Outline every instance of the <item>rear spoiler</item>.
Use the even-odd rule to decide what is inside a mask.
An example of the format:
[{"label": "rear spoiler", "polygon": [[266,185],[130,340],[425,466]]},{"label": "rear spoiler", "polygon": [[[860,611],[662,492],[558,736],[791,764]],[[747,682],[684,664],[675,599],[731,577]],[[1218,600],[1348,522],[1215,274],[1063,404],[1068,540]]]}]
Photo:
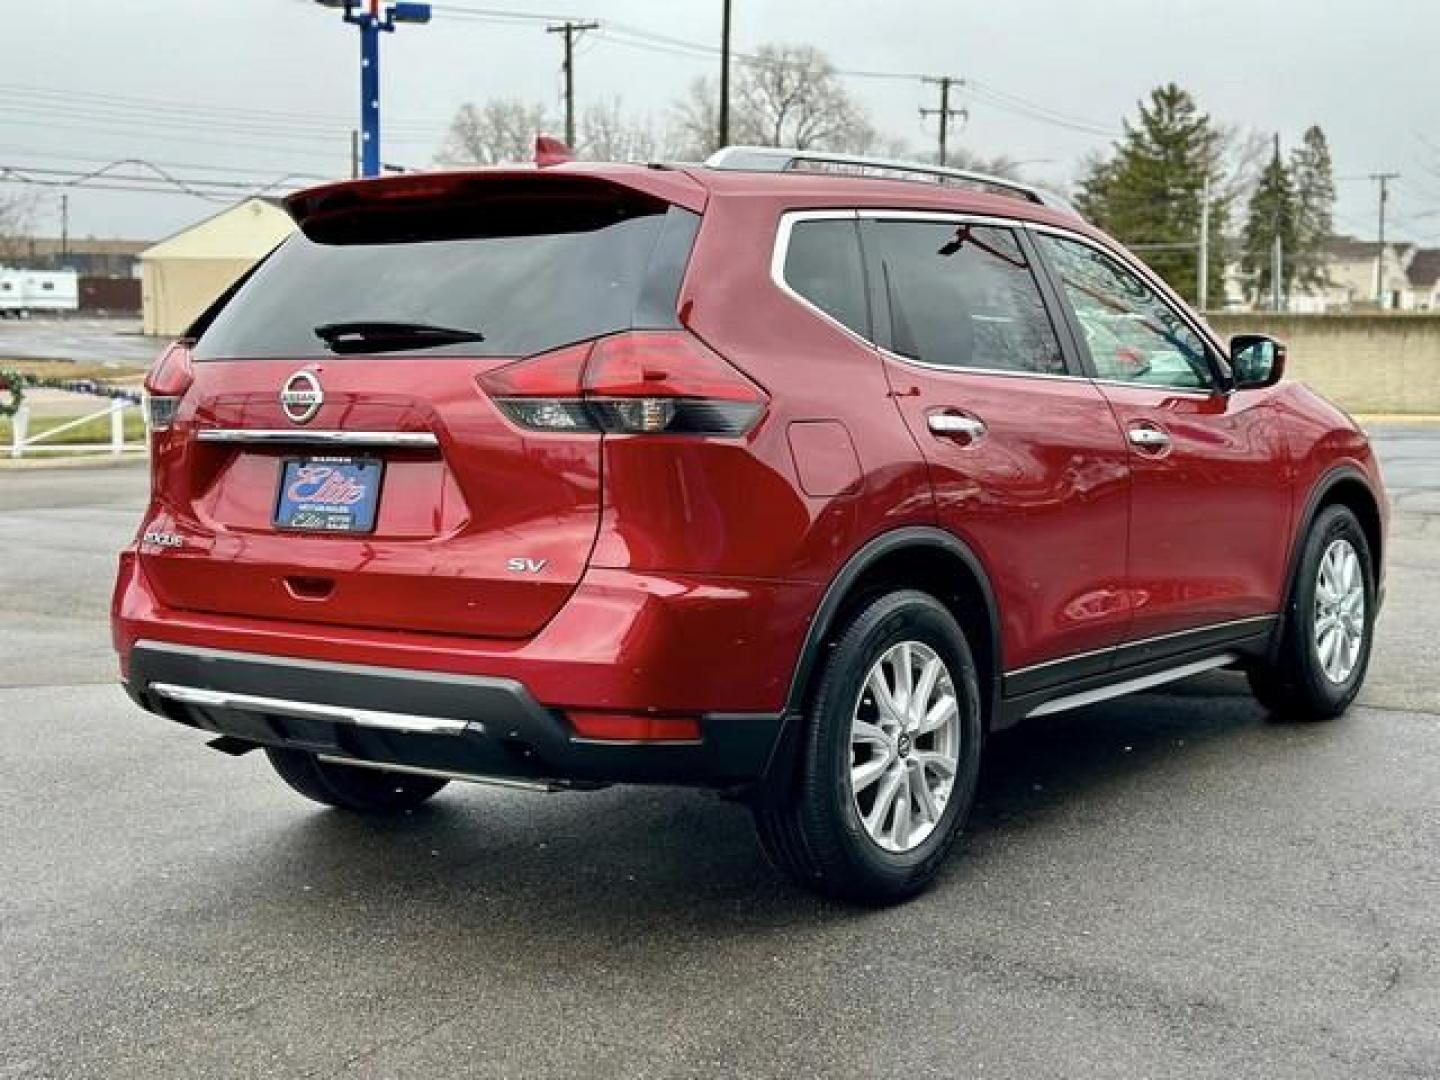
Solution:
[{"label": "rear spoiler", "polygon": [[684,172],[661,166],[559,163],[545,167],[506,167],[410,174],[338,182],[305,189],[288,196],[283,203],[299,227],[308,235],[326,231],[325,226],[339,218],[350,218],[368,211],[401,211],[433,203],[475,207],[512,200],[563,201],[568,197],[583,201],[605,196],[657,201],[702,213],[708,196],[705,188]]}]

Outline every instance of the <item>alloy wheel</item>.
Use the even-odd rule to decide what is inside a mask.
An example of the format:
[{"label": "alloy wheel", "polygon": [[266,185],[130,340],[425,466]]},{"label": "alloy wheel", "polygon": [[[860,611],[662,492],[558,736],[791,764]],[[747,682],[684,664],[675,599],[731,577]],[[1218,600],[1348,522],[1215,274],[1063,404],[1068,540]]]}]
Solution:
[{"label": "alloy wheel", "polygon": [[933,832],[941,820],[954,788],[961,750],[961,728],[957,692],[949,669],[932,647],[917,641],[905,641],[892,646],[873,664],[859,693],[851,718],[849,790],[868,838],[885,851],[901,854],[915,849]]},{"label": "alloy wheel", "polygon": [[1320,561],[1316,581],[1312,639],[1322,672],[1332,684],[1344,684],[1354,671],[1360,656],[1366,631],[1365,588],[1363,572],[1357,552],[1348,539],[1340,538],[1330,543]]}]

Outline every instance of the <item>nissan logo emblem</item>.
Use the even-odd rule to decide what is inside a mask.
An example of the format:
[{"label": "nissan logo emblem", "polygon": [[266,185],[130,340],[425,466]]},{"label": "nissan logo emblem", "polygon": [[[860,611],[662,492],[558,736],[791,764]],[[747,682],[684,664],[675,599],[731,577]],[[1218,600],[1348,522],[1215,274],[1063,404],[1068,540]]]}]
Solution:
[{"label": "nissan logo emblem", "polygon": [[306,423],[316,415],[324,402],[324,393],[318,380],[312,372],[303,370],[295,373],[288,378],[280,390],[279,399],[282,410],[291,421],[297,424]]}]

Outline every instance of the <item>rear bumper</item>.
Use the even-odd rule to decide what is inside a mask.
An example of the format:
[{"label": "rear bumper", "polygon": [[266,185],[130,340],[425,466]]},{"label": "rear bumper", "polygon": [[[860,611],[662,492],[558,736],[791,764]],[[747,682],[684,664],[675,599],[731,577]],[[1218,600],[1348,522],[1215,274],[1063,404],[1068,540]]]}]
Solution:
[{"label": "rear bumper", "polygon": [[474,777],[563,784],[624,782],[685,784],[724,787],[745,784],[764,775],[781,729],[781,717],[773,713],[703,714],[699,741],[624,743],[580,739],[573,734],[562,710],[541,706],[522,683],[513,679],[270,656],[140,639],[130,651],[126,690],[143,708],[185,724],[254,745],[308,750],[333,758]]},{"label": "rear bumper", "polygon": [[[122,553],[112,607],[112,637],[124,677],[137,642],[152,641],[265,656],[515,680],[546,708],[663,714],[768,713],[782,711],[804,638],[824,588],[821,584],[591,568],[556,616],[533,638],[512,640],[267,619],[173,608],[161,603],[132,549]],[[222,563],[212,573],[224,575]]]}]

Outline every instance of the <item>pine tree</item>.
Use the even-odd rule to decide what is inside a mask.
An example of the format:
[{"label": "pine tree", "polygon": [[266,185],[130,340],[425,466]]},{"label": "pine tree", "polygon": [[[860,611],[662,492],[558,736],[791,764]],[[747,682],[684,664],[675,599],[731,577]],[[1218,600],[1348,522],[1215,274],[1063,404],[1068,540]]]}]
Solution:
[{"label": "pine tree", "polygon": [[1277,138],[1274,154],[1263,172],[1249,201],[1243,239],[1242,269],[1254,299],[1261,303],[1272,294],[1273,253],[1276,237],[1280,240],[1282,254],[1281,295],[1288,296],[1296,276],[1296,254],[1299,249],[1296,190],[1291,174],[1281,157]]},{"label": "pine tree", "polygon": [[1292,260],[1295,268],[1294,281],[1303,286],[1323,285],[1327,281],[1325,246],[1333,232],[1333,209],[1336,197],[1330,153],[1325,135],[1319,126],[1312,126],[1304,133],[1302,145],[1291,152],[1290,167],[1295,197],[1296,249]]},{"label": "pine tree", "polygon": [[[1173,83],[1153,89],[1148,102],[1141,102],[1136,122],[1125,121],[1124,134],[1109,157],[1093,162],[1075,199],[1082,213],[1122,241],[1139,246],[1148,264],[1186,299],[1195,299],[1202,192],[1208,174],[1212,193],[1221,190],[1221,135],[1207,114],[1201,113],[1190,94]],[[1220,240],[1224,233],[1229,210],[1227,198],[1212,196],[1210,214],[1210,267],[1207,306],[1222,297],[1224,254]],[[1175,245],[1149,249],[1149,245]]]}]

